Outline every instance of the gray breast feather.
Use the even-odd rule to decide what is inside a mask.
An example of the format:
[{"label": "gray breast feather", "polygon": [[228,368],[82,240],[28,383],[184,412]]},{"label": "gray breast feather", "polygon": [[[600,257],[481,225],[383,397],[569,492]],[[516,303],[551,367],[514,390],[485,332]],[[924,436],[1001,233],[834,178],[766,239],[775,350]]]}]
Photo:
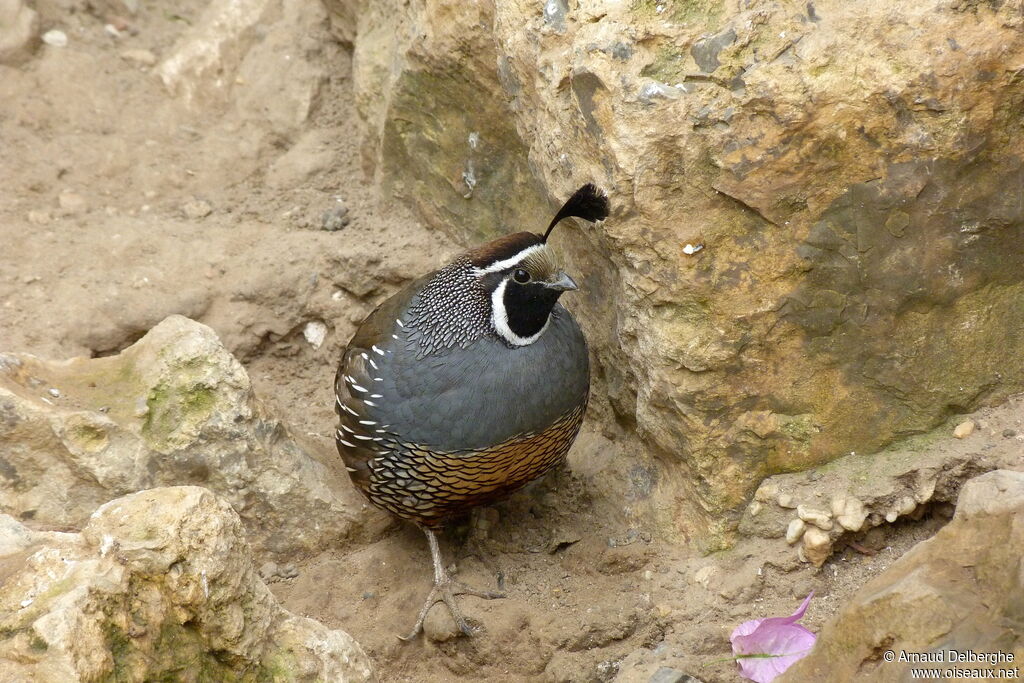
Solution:
[{"label": "gray breast feather", "polygon": [[[378,367],[372,368],[360,355],[350,356],[358,384],[368,390],[366,394],[380,394],[383,398],[369,400],[376,405],[362,407],[367,416],[405,441],[443,450],[460,450],[490,447],[520,433],[542,430],[585,400],[589,387],[589,366],[586,342],[577,324],[563,307],[556,304],[547,330],[539,340],[528,346],[512,348],[493,335],[486,335],[464,348],[458,346],[419,358],[408,328],[396,327],[385,343],[377,345],[384,355],[366,350]],[[369,375],[372,388],[358,382]],[[363,395],[353,391],[353,398],[362,399]]]}]

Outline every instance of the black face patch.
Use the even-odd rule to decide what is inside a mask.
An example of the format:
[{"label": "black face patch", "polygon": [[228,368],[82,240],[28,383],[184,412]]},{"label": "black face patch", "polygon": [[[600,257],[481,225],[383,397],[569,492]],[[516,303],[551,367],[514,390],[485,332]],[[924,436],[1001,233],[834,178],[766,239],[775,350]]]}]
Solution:
[{"label": "black face patch", "polygon": [[507,282],[503,298],[509,329],[519,337],[529,338],[538,333],[545,325],[553,307],[563,292],[535,282],[521,284],[510,278]]}]

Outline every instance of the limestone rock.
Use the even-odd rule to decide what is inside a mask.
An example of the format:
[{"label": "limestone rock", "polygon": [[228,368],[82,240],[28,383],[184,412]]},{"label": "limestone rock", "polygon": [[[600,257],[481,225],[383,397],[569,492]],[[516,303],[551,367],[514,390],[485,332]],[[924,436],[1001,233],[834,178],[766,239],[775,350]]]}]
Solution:
[{"label": "limestone rock", "polygon": [[[963,487],[953,520],[930,539],[917,545],[879,576],[873,579],[821,630],[814,651],[787,671],[782,680],[903,680],[912,665],[900,662],[886,663],[880,655],[886,650],[919,653],[953,649],[960,651],[1013,653],[1016,661],[1008,667],[1018,666],[1024,655],[1024,581],[1020,571],[1020,550],[1024,545],[1024,472],[997,470],[972,479]],[[976,662],[959,665],[968,668],[989,668]],[[928,667],[950,667],[946,664],[924,664]]]},{"label": "limestone rock", "polygon": [[[761,489],[785,492],[798,511],[798,519],[813,524],[818,519],[817,527],[828,533],[830,543],[820,542],[821,549],[830,551],[840,537],[924,512],[928,503],[955,503],[964,482],[990,470],[1020,466],[1020,445],[1012,440],[999,440],[980,454],[967,441],[950,438],[948,426],[941,428],[874,455],[847,455],[820,469],[770,477],[761,484]],[[786,534],[794,520],[791,510],[775,506],[760,506],[757,515],[752,514],[748,506],[739,525],[740,534],[771,539],[784,539],[792,545],[795,535]],[[1016,397],[996,410],[1008,416],[1017,415],[1024,409],[1024,399]],[[819,508],[824,501],[829,501],[828,512]]]},{"label": "limestone rock", "polygon": [[953,433],[956,438],[962,439],[971,435],[975,429],[975,424],[973,420],[967,420],[957,425]]},{"label": "limestone rock", "polygon": [[[247,373],[209,328],[180,316],[171,316],[118,356],[50,362],[27,355],[0,355],[0,512],[58,527],[80,527],[98,506],[124,493],[165,485],[194,484],[212,489],[239,513],[255,546],[276,553],[311,551],[360,532],[366,524],[384,520],[365,505],[340,470],[321,463],[256,401]],[[60,399],[48,392],[58,388]]]},{"label": "limestone rock", "polygon": [[831,554],[832,546],[831,538],[827,532],[817,527],[810,526],[803,535],[803,555],[806,559],[817,567],[821,567]]},{"label": "limestone rock", "polygon": [[805,533],[807,526],[804,520],[798,518],[790,521],[791,522],[787,525],[785,537],[788,544],[793,545],[799,541]]},{"label": "limestone rock", "polygon": [[167,89],[190,103],[198,100],[228,103],[237,107],[243,118],[260,126],[269,126],[276,134],[292,136],[308,118],[317,103],[327,75],[317,60],[306,59],[307,53],[319,51],[328,41],[326,12],[321,4],[302,0],[214,0],[206,8],[197,22],[183,34],[169,54],[155,69]]},{"label": "limestone rock", "polygon": [[845,530],[856,532],[862,529],[868,514],[863,504],[858,498],[850,496],[835,497],[832,501],[832,511],[837,523]]},{"label": "limestone rock", "polygon": [[[204,672],[209,680],[276,680],[284,674],[297,681],[365,681],[373,678],[368,658],[349,635],[284,611],[257,575],[239,518],[226,503],[200,487],[174,487],[143,491],[111,501],[98,509],[80,534],[68,534],[44,542],[0,588],[0,667],[10,679],[49,683],[102,680],[164,680],[186,672]],[[15,534],[32,536],[24,527]]]},{"label": "limestone rock", "polygon": [[[726,543],[745,503],[766,475],[815,466],[852,452],[876,452],[898,436],[938,426],[951,405],[969,408],[1024,390],[1024,357],[1004,340],[1024,337],[1024,253],[1019,247],[1024,208],[1015,198],[1024,176],[1024,133],[1017,124],[1019,66],[1024,62],[1024,20],[1014,4],[978,5],[932,0],[911,4],[815,0],[813,8],[758,0],[736,4],[626,2],[580,0],[549,16],[542,1],[458,2],[454,0],[327,0],[338,33],[354,41],[356,93],[366,132],[365,155],[389,193],[412,202],[429,222],[468,242],[514,230],[543,228],[544,217],[582,181],[595,181],[610,190],[614,214],[600,226],[562,227],[552,241],[586,279],[580,295],[566,302],[580,319],[597,358],[604,406],[636,426],[659,486],[648,499],[650,514],[663,532],[698,536],[708,547]],[[705,246],[687,256],[685,244]]]},{"label": "limestone rock", "polygon": [[821,510],[805,505],[797,505],[797,511],[798,517],[809,524],[812,524],[820,529],[827,531],[831,530],[833,526],[831,515],[828,511]]},{"label": "limestone rock", "polygon": [[21,64],[29,58],[33,49],[38,42],[39,20],[38,13],[26,4],[24,0],[0,0],[0,65],[14,65]]}]

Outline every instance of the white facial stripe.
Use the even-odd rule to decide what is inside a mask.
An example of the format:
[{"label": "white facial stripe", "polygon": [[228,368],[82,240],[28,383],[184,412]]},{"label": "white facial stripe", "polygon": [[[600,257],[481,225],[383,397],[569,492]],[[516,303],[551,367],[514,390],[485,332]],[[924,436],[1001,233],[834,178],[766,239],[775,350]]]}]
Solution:
[{"label": "white facial stripe", "polygon": [[550,321],[550,316],[541,329],[535,334],[529,337],[522,337],[514,333],[509,327],[507,314],[503,299],[508,280],[504,278],[492,293],[492,323],[497,334],[506,341],[515,346],[524,346],[535,343],[545,331]]},{"label": "white facial stripe", "polygon": [[478,277],[483,275],[502,271],[517,265],[530,256],[546,248],[546,244],[541,243],[532,246],[507,259],[495,263],[485,268],[473,268],[472,273]]}]

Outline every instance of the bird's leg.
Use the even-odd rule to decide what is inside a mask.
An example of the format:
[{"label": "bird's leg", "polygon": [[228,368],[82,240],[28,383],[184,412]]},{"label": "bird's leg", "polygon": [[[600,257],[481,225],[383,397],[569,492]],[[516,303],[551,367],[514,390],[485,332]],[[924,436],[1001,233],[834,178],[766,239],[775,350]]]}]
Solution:
[{"label": "bird's leg", "polygon": [[398,636],[406,641],[414,639],[422,630],[425,618],[431,607],[439,601],[443,601],[448,608],[459,629],[466,635],[473,635],[474,631],[463,617],[455,599],[455,595],[470,595],[486,599],[493,599],[506,597],[503,593],[488,591],[475,590],[453,581],[444,567],[437,538],[433,530],[426,527],[421,527],[427,537],[434,566],[434,585],[431,590],[419,613],[417,620],[411,632],[405,637]]},{"label": "bird's leg", "polygon": [[469,549],[469,554],[477,558],[496,578],[498,590],[502,592],[505,588],[505,576],[503,571],[495,560],[484,550],[484,541],[488,539],[492,524],[486,515],[491,512],[496,519],[498,512],[494,508],[475,507],[470,512],[470,529],[466,545]]}]

